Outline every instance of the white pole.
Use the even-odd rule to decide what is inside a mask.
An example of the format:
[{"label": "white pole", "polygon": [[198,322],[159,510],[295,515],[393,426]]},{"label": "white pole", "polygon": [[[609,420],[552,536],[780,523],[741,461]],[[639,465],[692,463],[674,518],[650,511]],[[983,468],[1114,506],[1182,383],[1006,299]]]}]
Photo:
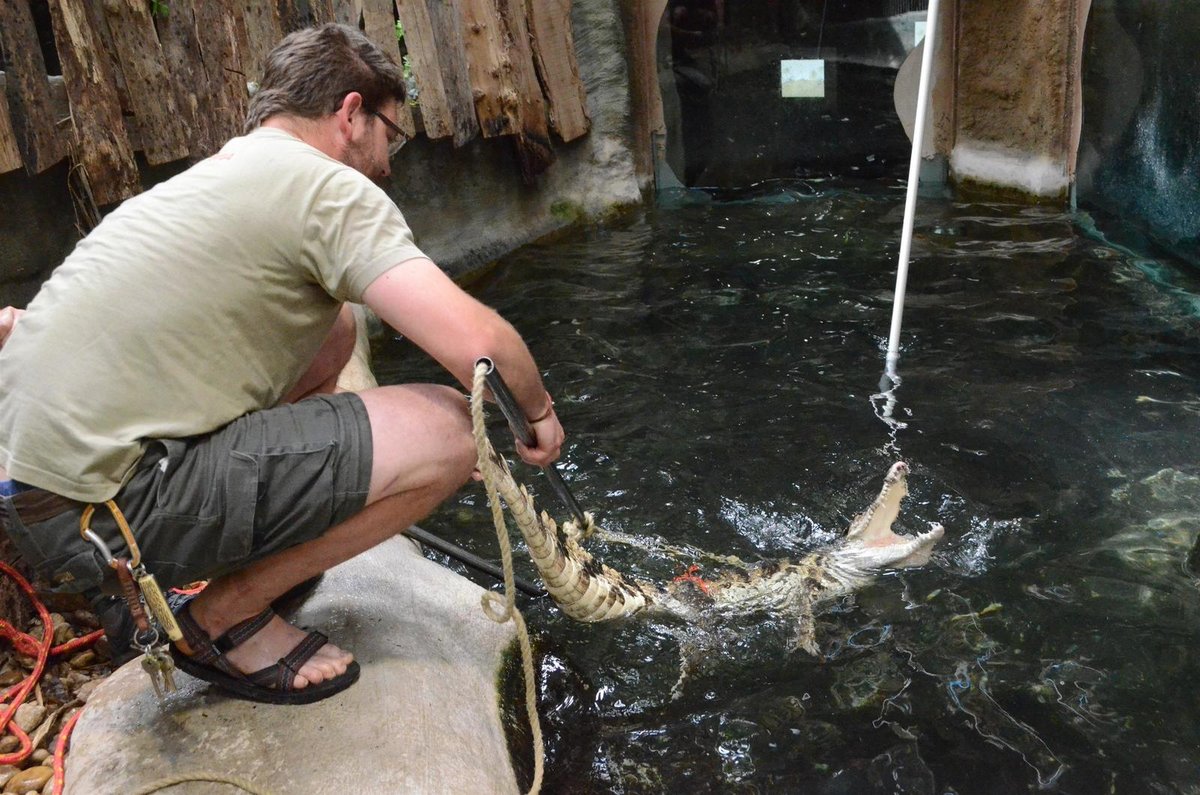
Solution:
[{"label": "white pole", "polygon": [[887,358],[889,372],[894,370],[894,366],[899,356],[899,339],[901,327],[918,187],[932,69],[932,57],[936,42],[939,0],[930,0],[927,13],[926,28],[913,132],[912,151],[907,187],[906,202],[888,347]]}]

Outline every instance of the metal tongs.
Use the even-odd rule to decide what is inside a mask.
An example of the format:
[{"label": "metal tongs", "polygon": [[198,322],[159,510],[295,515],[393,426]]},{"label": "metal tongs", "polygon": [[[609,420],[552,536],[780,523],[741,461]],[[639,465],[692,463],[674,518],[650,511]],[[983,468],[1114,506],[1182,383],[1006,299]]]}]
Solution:
[{"label": "metal tongs", "polygon": [[[536,436],[530,424],[492,361],[489,357],[481,357],[476,362],[476,367],[483,363],[487,368],[484,378],[501,412],[505,417],[515,437],[528,448],[536,447]],[[555,466],[551,465],[542,468],[555,494],[579,524],[581,531],[587,527],[587,520],[581,507],[572,494]]]}]

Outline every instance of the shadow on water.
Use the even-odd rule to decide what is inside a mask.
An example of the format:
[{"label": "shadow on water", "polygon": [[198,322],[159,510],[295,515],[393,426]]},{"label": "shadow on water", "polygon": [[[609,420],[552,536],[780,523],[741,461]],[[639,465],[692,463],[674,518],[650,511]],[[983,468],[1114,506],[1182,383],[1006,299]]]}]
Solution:
[{"label": "shadow on water", "polygon": [[[792,630],[766,616],[736,625],[673,702],[669,693],[679,674],[677,628],[646,618],[599,626],[574,625],[545,602],[528,606],[527,619],[590,684],[574,698],[590,698],[600,728],[573,736],[568,725],[552,732],[554,743],[590,746],[574,765],[550,787],[561,792],[807,792],[818,793],[1199,792],[1198,587],[1182,566],[1200,523],[1200,374],[1196,272],[1105,243],[1066,213],[1024,206],[923,202],[917,225],[898,386],[889,424],[882,422],[879,390],[903,203],[902,185],[798,183],[702,202],[680,202],[573,241],[524,249],[505,260],[479,293],[527,334],[569,434],[562,470],[573,491],[607,529],[635,537],[637,545],[590,541],[596,556],[632,576],[663,582],[696,562],[675,547],[752,559],[794,557],[830,541],[869,500],[895,456],[911,463],[910,495],[898,525],[909,532],[940,520],[947,536],[926,568],[888,574],[825,610],[816,623],[820,657],[787,649]],[[469,489],[428,524],[485,556],[496,555],[482,489]],[[388,341],[376,352],[382,382],[442,376],[402,343]],[[520,472],[546,508],[556,509],[546,485],[528,468]]]}]

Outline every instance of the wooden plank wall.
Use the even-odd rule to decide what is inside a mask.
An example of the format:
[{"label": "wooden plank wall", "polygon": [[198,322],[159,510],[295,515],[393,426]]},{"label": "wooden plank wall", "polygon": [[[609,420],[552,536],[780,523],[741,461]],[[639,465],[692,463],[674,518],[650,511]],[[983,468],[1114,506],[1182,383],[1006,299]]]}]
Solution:
[{"label": "wooden plank wall", "polygon": [[546,90],[550,125],[563,141],[571,141],[587,133],[590,128],[590,120],[586,110],[586,97],[579,75],[570,23],[570,0],[528,0],[531,41],[539,43],[533,53],[538,76]]},{"label": "wooden plank wall", "polygon": [[57,41],[70,43],[59,48],[61,65],[71,110],[75,139],[74,159],[88,173],[93,199],[98,205],[107,204],[137,192],[140,181],[133,150],[122,115],[122,105],[111,60],[102,56],[105,52],[88,21],[88,0],[63,0],[52,5],[51,11],[54,34]]},{"label": "wooden plank wall", "polygon": [[112,39],[113,46],[131,103],[131,110],[148,163],[154,165],[170,162],[188,156],[190,149],[191,128],[185,125],[176,105],[175,94],[161,46],[147,4],[141,0],[107,0],[101,4]]},{"label": "wooden plank wall", "polygon": [[[402,58],[395,27],[395,7],[394,0],[352,0],[352,14],[349,23],[357,26],[361,20],[363,33],[399,64]],[[401,128],[410,138],[416,135],[417,129],[411,105],[406,104],[399,108],[396,121]]]},{"label": "wooden plank wall", "polygon": [[53,109],[45,62],[37,42],[37,32],[26,0],[0,0],[0,47],[6,66],[6,96],[13,133],[28,173],[36,174],[56,164],[66,155],[66,137],[60,133]]},{"label": "wooden plank wall", "polygon": [[404,40],[419,92],[421,113],[426,134],[433,139],[450,137],[456,147],[465,144],[480,131],[476,121],[459,14],[453,4],[426,0],[396,0],[397,13],[405,32]]},{"label": "wooden plank wall", "polygon": [[20,168],[22,164],[21,153],[18,148],[9,113],[7,101],[0,101],[0,174]]},{"label": "wooden plank wall", "polygon": [[[3,94],[0,98],[0,174],[22,167],[34,175],[68,157],[83,170],[98,204],[116,202],[140,190],[135,151],[151,165],[211,155],[229,138],[241,133],[248,101],[247,84],[260,79],[267,54],[285,33],[310,24],[337,21],[356,26],[399,63],[408,59],[419,93],[416,102],[400,109],[397,122],[411,137],[422,130],[431,139],[449,139],[458,148],[476,137],[512,136],[524,180],[531,181],[555,160],[551,132],[564,143],[582,136],[591,128],[571,37],[570,0],[171,0],[157,17],[146,0],[49,0],[53,32],[70,112],[57,111],[28,0],[0,0],[0,52],[3,56]],[[402,42],[395,36],[397,18],[406,32]]]}]

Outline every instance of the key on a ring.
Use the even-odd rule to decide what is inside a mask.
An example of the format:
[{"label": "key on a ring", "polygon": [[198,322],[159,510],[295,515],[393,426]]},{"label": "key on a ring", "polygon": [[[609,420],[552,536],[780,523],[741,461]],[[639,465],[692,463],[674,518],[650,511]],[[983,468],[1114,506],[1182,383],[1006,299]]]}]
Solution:
[{"label": "key on a ring", "polygon": [[164,691],[168,693],[178,691],[173,675],[175,671],[175,666],[172,657],[165,646],[158,649],[159,668],[162,678]]},{"label": "key on a ring", "polygon": [[156,648],[152,647],[147,648],[143,657],[142,666],[150,677],[157,697],[161,700],[165,695],[178,689],[173,677],[175,666],[165,646]]},{"label": "key on a ring", "polygon": [[158,661],[153,655],[153,651],[147,651],[144,655],[141,662],[142,667],[149,677],[153,686],[156,696],[160,700],[164,698],[163,683],[163,674]]}]

